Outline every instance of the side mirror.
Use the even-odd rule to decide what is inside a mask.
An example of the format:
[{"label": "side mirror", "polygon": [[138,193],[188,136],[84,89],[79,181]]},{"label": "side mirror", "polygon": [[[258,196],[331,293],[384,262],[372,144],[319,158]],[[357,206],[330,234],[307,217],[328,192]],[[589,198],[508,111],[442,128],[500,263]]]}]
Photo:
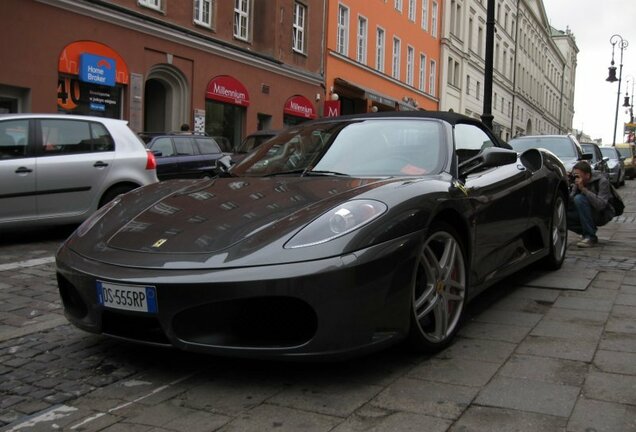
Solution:
[{"label": "side mirror", "polygon": [[503,148],[494,147],[490,147],[485,149],[475,156],[465,161],[459,165],[459,174],[461,178],[473,172],[484,169],[517,163],[518,155],[516,151]]},{"label": "side mirror", "polygon": [[607,163],[610,159],[609,157],[603,157],[602,160]]}]

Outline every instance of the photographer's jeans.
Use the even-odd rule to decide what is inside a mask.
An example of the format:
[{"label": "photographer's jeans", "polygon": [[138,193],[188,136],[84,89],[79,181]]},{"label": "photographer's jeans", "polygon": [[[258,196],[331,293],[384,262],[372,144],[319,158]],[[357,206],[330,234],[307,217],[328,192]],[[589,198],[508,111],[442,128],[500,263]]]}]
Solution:
[{"label": "photographer's jeans", "polygon": [[582,234],[584,238],[588,238],[596,240],[596,235],[597,227],[594,221],[591,204],[585,195],[581,194],[574,195],[573,203],[568,210],[567,215],[567,219],[568,229],[578,234]]}]

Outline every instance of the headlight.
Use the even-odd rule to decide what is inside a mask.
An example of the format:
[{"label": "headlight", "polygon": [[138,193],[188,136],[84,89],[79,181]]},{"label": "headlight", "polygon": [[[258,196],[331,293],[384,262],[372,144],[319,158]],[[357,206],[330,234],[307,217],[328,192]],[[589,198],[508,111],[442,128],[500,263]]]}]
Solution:
[{"label": "headlight", "polygon": [[290,241],[286,243],[285,248],[299,248],[321,244],[329,241],[353,231],[367,224],[381,215],[387,210],[387,206],[381,202],[373,200],[361,200],[350,201],[333,208],[310,223],[294,236]]},{"label": "headlight", "polygon": [[87,232],[91,230],[98,221],[107,213],[121,201],[121,198],[117,197],[100,208],[95,212],[86,220],[78,227],[75,233],[78,237],[83,237]]}]

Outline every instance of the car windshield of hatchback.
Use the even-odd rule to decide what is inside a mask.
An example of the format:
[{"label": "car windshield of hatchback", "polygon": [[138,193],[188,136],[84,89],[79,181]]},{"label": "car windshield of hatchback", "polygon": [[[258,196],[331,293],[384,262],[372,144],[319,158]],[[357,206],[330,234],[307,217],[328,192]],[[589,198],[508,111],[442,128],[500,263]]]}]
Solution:
[{"label": "car windshield of hatchback", "polygon": [[633,157],[632,156],[632,152],[630,148],[626,147],[616,147],[617,151],[618,150],[622,157],[627,158]]},{"label": "car windshield of hatchback", "polygon": [[509,143],[515,151],[520,152],[533,148],[543,148],[548,150],[561,159],[578,158],[574,144],[566,137],[524,137],[510,140]]},{"label": "car windshield of hatchback", "polygon": [[600,147],[601,152],[603,156],[604,157],[608,157],[611,159],[618,159],[619,155],[617,154],[617,150],[613,147]]},{"label": "car windshield of hatchback", "polygon": [[415,176],[440,172],[441,168],[444,142],[441,122],[429,120],[393,119],[371,119],[363,120],[323,122],[290,128],[280,135],[259,147],[244,160],[232,167],[231,174],[240,176],[313,175],[370,176]]}]

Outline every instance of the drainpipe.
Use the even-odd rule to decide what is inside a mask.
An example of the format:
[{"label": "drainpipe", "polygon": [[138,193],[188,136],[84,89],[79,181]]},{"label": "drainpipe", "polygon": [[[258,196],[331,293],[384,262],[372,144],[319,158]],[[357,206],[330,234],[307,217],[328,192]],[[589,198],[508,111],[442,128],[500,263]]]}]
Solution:
[{"label": "drainpipe", "polygon": [[513,82],[512,103],[511,120],[511,124],[510,128],[511,138],[515,137],[514,129],[515,107],[516,107],[515,100],[517,91],[516,87],[517,73],[517,60],[519,45],[518,46],[519,33],[519,29],[521,25],[520,10],[520,1],[522,0],[517,0],[517,23],[515,31],[515,51],[513,65]]}]

